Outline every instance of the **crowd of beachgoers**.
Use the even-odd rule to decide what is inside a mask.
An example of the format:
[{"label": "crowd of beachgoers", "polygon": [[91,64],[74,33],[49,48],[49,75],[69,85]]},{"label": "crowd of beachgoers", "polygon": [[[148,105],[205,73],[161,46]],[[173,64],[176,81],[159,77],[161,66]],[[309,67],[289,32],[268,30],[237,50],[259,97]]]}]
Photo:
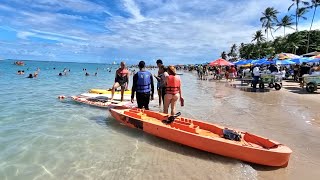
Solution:
[{"label": "crowd of beachgoers", "polygon": [[303,63],[302,64],[288,65],[278,65],[274,64],[266,65],[261,65],[239,66],[235,65],[227,66],[219,66],[199,65],[193,66],[189,68],[190,71],[194,70],[198,72],[197,73],[199,79],[204,80],[208,78],[208,75],[213,75],[213,79],[220,79],[224,78],[227,80],[233,80],[238,77],[238,78],[242,78],[248,76],[250,76],[253,71],[254,67],[258,67],[261,72],[272,73],[281,73],[284,79],[291,78],[295,81],[299,81],[303,75],[308,74],[316,74],[320,75],[320,65],[315,63],[311,64]]}]

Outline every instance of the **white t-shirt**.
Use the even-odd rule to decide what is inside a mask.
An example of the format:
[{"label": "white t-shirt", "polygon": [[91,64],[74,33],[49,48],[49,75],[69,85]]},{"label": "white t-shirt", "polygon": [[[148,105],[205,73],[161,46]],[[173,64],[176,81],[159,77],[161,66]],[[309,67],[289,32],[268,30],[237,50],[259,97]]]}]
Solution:
[{"label": "white t-shirt", "polygon": [[260,71],[259,67],[255,67],[253,70],[254,77],[255,76],[260,76]]}]

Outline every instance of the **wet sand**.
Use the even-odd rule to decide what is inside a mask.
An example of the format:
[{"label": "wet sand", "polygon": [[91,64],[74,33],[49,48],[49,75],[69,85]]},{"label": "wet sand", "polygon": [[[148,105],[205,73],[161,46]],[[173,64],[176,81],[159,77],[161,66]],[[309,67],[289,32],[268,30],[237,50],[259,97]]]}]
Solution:
[{"label": "wet sand", "polygon": [[[119,144],[127,143],[126,147],[130,149],[124,157],[119,156],[113,157],[115,163],[111,163],[112,168],[102,175],[110,179],[231,179],[318,179],[320,163],[320,143],[318,139],[320,134],[319,94],[309,94],[299,93],[295,83],[285,83],[281,91],[269,90],[253,92],[250,87],[241,86],[240,82],[228,83],[224,81],[198,80],[194,74],[185,72],[182,79],[185,90],[184,96],[186,104],[184,108],[178,107],[184,116],[193,118],[243,130],[267,137],[287,145],[293,150],[288,167],[284,168],[275,168],[246,163],[241,161],[205,152],[155,137],[135,129],[131,129],[119,124],[109,115],[106,124],[121,137]],[[157,111],[156,102],[152,101],[153,109]],[[116,154],[123,153],[124,148],[119,148]]]}]

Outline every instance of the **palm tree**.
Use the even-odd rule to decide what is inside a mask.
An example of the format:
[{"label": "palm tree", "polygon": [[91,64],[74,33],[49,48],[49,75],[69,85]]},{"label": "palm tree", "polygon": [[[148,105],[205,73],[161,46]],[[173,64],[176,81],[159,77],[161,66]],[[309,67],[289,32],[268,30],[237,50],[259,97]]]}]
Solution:
[{"label": "palm tree", "polygon": [[263,13],[262,11],[263,16],[260,18],[260,22],[262,22],[262,27],[266,28],[265,29],[265,31],[267,35],[267,41],[268,39],[268,32],[269,30],[273,39],[274,39],[273,34],[272,36],[272,31],[273,27],[277,21],[277,15],[279,12],[275,9],[272,7],[268,7],[268,9],[267,7]]},{"label": "palm tree", "polygon": [[227,56],[224,50],[221,55],[221,58],[226,60],[227,58]]},{"label": "palm tree", "polygon": [[229,51],[228,56],[234,58],[232,59],[236,58],[237,54],[236,52],[237,50],[237,46],[238,45],[234,44],[231,46],[230,53]]},{"label": "palm tree", "polygon": [[313,7],[314,9],[313,15],[312,19],[309,32],[308,33],[308,37],[307,46],[306,53],[308,53],[309,49],[310,36],[310,32],[312,29],[313,24],[315,15],[317,10],[317,7],[320,6],[320,0],[312,0],[311,2],[311,6],[308,7],[312,9]]},{"label": "palm tree", "polygon": [[252,42],[255,41],[256,41],[258,49],[258,56],[260,59],[261,50],[260,45],[261,47],[261,42],[264,42],[265,40],[265,38],[261,30],[257,30],[259,31],[255,31],[257,32],[254,34]]},{"label": "palm tree", "polygon": [[284,29],[284,37],[285,35],[285,28],[295,29],[291,27],[293,26],[291,25],[295,24],[291,21],[293,20],[291,16],[285,15],[281,20],[276,26],[278,26],[278,27],[275,31],[279,30],[282,26]]},{"label": "palm tree", "polygon": [[310,5],[309,4],[309,3],[308,1],[298,0],[292,0],[293,3],[289,6],[288,10],[289,12],[291,8],[295,5],[296,5],[296,10],[295,14],[296,22],[296,31],[298,31],[299,15],[299,11],[302,11],[298,9],[301,9],[300,6],[301,3],[306,6]]},{"label": "palm tree", "polygon": [[260,30],[256,31],[257,32],[253,35],[253,39],[252,42],[255,41],[256,41],[258,45],[260,43],[266,40],[265,39],[265,38],[261,30]]}]

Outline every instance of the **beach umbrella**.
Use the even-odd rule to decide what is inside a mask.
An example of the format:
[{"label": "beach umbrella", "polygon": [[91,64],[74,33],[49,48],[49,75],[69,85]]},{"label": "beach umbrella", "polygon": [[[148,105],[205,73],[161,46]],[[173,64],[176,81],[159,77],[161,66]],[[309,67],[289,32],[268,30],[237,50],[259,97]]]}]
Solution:
[{"label": "beach umbrella", "polygon": [[300,58],[300,56],[290,53],[279,53],[281,54],[277,54],[276,57],[276,58],[281,60],[288,59],[295,59]]},{"label": "beach umbrella", "polygon": [[320,54],[312,57],[310,58],[316,59],[320,59]]},{"label": "beach umbrella", "polygon": [[264,60],[266,61],[262,62],[262,65],[266,65],[275,64],[275,61],[271,60],[272,61],[268,60]]},{"label": "beach umbrella", "polygon": [[233,64],[238,65],[243,65],[252,64],[250,63],[254,60],[243,60],[236,62]]},{"label": "beach umbrella", "polygon": [[320,63],[320,56],[319,58],[311,59],[307,62],[309,63]]},{"label": "beach umbrella", "polygon": [[218,59],[209,63],[209,66],[229,66],[234,64],[230,62],[225,60],[226,59],[220,59],[222,58]]},{"label": "beach umbrella", "polygon": [[276,60],[276,64],[279,65],[288,65],[295,64],[295,62],[288,60]]},{"label": "beach umbrella", "polygon": [[306,58],[301,58],[291,59],[290,61],[294,62],[296,64],[300,64],[306,62],[307,64],[310,60],[310,58],[308,58],[304,57]]},{"label": "beach umbrella", "polygon": [[257,60],[253,60],[251,63],[251,64],[256,65],[261,65],[267,61],[267,59],[265,58],[264,58]]}]

